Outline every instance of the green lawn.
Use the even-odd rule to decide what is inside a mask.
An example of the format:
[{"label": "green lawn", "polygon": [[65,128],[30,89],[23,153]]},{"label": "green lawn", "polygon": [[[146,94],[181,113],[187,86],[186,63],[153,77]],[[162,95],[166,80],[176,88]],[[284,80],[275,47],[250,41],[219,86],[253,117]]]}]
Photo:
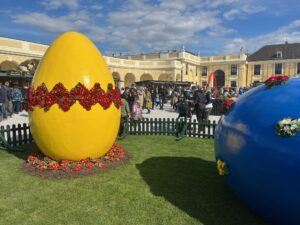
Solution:
[{"label": "green lawn", "polygon": [[[213,140],[192,138],[186,138],[177,142],[174,137],[160,136],[129,136],[118,142],[129,152],[130,160],[128,164],[108,172],[70,180],[46,180],[24,174],[20,167],[29,151],[24,154],[12,154],[0,150],[0,224],[6,225],[35,224],[41,225],[52,224],[102,224],[106,225],[129,224],[139,225],[148,224],[182,225],[186,224],[225,225],[245,225],[266,224],[250,211],[228,190],[223,177],[218,176],[214,161]],[[24,148],[35,150],[35,146],[31,145]]]}]

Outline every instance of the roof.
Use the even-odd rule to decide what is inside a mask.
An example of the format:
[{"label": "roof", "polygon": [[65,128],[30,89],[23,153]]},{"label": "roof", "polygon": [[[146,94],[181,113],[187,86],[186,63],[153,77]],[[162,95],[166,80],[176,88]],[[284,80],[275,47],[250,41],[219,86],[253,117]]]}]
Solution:
[{"label": "roof", "polygon": [[[275,60],[298,59],[300,59],[300,43],[294,43],[288,44],[290,43],[284,43],[286,44],[271,45],[267,45],[259,49],[259,50],[247,57],[247,61],[256,61]],[[278,53],[280,52],[282,53],[282,57],[277,57],[277,53]]]}]

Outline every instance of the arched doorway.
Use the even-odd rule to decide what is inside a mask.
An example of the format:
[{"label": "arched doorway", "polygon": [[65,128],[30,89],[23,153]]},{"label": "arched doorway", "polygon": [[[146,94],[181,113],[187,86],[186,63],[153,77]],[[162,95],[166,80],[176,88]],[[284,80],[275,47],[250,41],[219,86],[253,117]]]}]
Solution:
[{"label": "arched doorway", "polygon": [[164,73],[160,75],[158,79],[160,81],[170,81],[171,79],[170,80],[170,75],[165,73]]},{"label": "arched doorway", "polygon": [[113,72],[112,74],[115,84],[116,87],[120,88],[120,81],[121,83],[120,74],[117,72]]},{"label": "arched doorway", "polygon": [[140,77],[140,81],[151,80],[153,80],[153,78],[151,74],[144,74]]},{"label": "arched doorway", "polygon": [[223,70],[216,70],[215,73],[217,81],[218,88],[224,87],[225,85],[225,74]]},{"label": "arched doorway", "polygon": [[6,60],[2,62],[1,62],[0,66],[0,70],[3,71],[20,71],[20,69],[17,62],[13,61],[10,61]]},{"label": "arched doorway", "polygon": [[134,74],[130,73],[127,73],[125,76],[124,83],[125,81],[125,87],[131,87],[135,82],[135,78]]}]

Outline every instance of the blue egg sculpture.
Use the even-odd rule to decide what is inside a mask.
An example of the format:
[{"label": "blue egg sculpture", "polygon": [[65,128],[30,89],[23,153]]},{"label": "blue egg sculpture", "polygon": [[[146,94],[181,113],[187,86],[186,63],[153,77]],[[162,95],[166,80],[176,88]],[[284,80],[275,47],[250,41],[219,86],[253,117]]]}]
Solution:
[{"label": "blue egg sculpture", "polygon": [[216,159],[225,163],[228,170],[228,174],[225,178],[230,188],[247,206],[273,224],[287,225],[291,224],[300,225],[300,131],[296,132],[294,136],[281,136],[277,134],[277,123],[286,118],[300,119],[300,78],[291,78],[283,84],[269,88],[264,84],[252,89],[237,99],[236,102],[228,113],[222,117],[217,127],[215,141],[215,149]]}]

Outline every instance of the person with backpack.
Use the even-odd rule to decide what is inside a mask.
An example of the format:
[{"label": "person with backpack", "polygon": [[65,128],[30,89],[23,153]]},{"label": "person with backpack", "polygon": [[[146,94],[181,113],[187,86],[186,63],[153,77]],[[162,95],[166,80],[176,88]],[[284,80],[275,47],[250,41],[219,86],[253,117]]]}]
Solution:
[{"label": "person with backpack", "polygon": [[195,106],[195,110],[198,123],[201,122],[203,122],[205,117],[205,107],[207,100],[202,87],[200,88],[195,90],[195,92],[193,98]]},{"label": "person with backpack", "polygon": [[182,98],[179,98],[178,106],[178,110],[179,114],[177,119],[184,118],[184,120],[178,120],[176,126],[176,139],[177,141],[180,140],[185,137],[188,126],[187,119],[192,117],[192,114],[190,108],[190,103],[188,100],[181,97]]},{"label": "person with backpack", "polygon": [[189,101],[184,99],[185,98],[179,98],[178,107],[178,113],[179,111],[178,119],[184,117],[182,118],[188,119],[186,118],[190,118],[192,117],[192,113],[191,113]]}]

